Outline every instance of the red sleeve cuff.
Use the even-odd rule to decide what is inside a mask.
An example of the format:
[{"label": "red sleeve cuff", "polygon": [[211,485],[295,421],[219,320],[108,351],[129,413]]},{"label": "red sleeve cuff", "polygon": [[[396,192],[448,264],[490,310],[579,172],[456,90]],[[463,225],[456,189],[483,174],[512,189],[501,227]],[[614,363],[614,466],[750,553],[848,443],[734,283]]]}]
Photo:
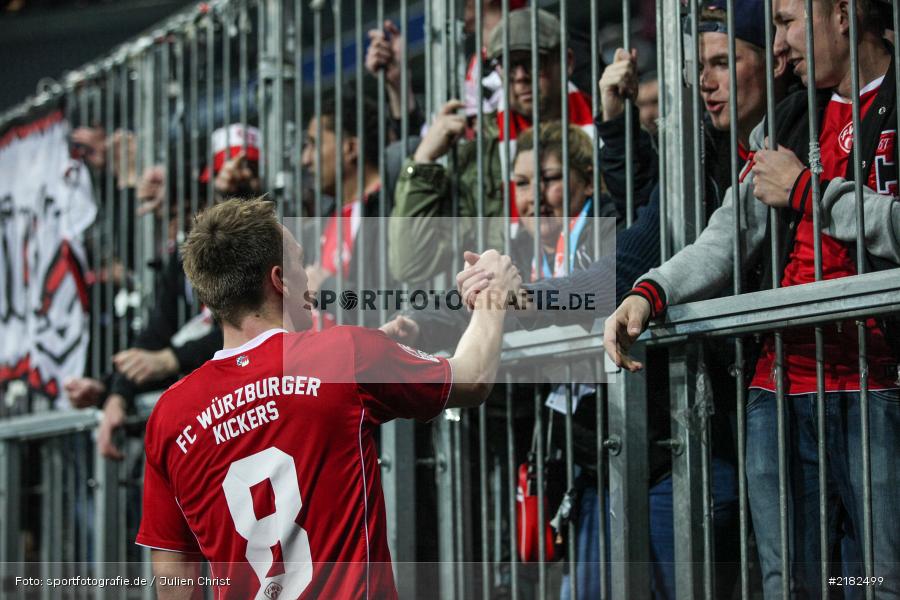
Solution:
[{"label": "red sleeve cuff", "polygon": [[662,314],[666,308],[666,295],[664,290],[654,280],[645,279],[637,284],[626,296],[637,295],[647,300],[651,307],[651,318],[656,318]]},{"label": "red sleeve cuff", "polygon": [[812,201],[811,194],[812,173],[810,169],[806,168],[801,173],[796,180],[790,193],[789,200],[792,209],[802,214],[812,215]]}]

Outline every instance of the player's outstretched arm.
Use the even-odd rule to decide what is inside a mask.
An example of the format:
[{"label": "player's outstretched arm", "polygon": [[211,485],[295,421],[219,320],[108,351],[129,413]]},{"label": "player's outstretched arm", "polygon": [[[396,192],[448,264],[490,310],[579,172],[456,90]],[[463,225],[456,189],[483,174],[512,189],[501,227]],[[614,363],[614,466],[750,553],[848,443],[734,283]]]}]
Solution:
[{"label": "player's outstretched arm", "polygon": [[480,405],[487,397],[491,390],[498,370],[506,305],[509,293],[518,294],[522,279],[510,258],[490,249],[473,265],[469,266],[464,273],[482,272],[491,274],[489,287],[478,294],[469,325],[459,341],[455,354],[450,360],[453,372],[453,383],[447,407],[471,407]]},{"label": "player's outstretched arm", "polygon": [[[202,588],[196,583],[200,574],[200,567],[203,557],[199,555],[159,550],[151,550],[151,558],[153,574],[156,579],[157,599],[162,600],[199,600],[203,598]],[[182,581],[185,585],[179,585]]]}]

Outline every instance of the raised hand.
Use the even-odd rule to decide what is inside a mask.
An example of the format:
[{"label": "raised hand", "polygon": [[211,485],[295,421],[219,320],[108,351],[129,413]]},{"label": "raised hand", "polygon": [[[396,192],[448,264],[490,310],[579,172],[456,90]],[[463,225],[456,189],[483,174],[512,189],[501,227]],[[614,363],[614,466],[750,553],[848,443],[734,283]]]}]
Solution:
[{"label": "raised hand", "polygon": [[622,48],[616,50],[613,63],[606,67],[599,82],[602,107],[603,120],[607,121],[618,117],[623,113],[626,99],[636,99],[638,90],[637,63],[637,52],[634,48],[629,52]]},{"label": "raised hand", "polygon": [[465,107],[462,102],[454,99],[449,101],[443,106],[423,139],[420,143],[414,155],[414,160],[419,163],[431,163],[445,155],[464,133],[466,128],[466,117],[456,112]]}]

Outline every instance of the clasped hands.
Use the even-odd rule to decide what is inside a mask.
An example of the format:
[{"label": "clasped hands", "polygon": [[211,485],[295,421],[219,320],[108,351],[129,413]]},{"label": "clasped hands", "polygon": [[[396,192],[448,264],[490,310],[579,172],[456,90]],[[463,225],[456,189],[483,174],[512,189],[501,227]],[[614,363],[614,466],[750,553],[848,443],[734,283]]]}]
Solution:
[{"label": "clasped hands", "polygon": [[458,290],[464,302],[469,309],[482,308],[495,308],[526,307],[525,298],[521,288],[522,277],[508,255],[503,255],[495,250],[489,250],[480,255],[469,251],[464,252],[465,268],[456,277]]}]

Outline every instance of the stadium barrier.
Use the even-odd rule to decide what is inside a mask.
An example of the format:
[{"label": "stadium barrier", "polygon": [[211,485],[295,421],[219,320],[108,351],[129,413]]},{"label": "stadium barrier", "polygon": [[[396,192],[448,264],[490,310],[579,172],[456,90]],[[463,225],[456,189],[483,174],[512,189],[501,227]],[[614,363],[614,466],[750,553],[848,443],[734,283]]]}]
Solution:
[{"label": "stadium barrier", "polygon": [[[111,167],[95,183],[99,216],[87,240],[94,274],[120,263],[139,299],[136,312],[118,311],[115,285],[98,280],[91,288],[91,375],[100,378],[114,351],[124,349],[153,303],[154,273],[148,265],[163,252],[170,229],[182,240],[189,214],[214,198],[211,185],[201,192],[200,173],[214,158],[207,142],[215,128],[234,122],[259,124],[262,140],[260,170],[263,186],[285,216],[299,215],[306,183],[298,160],[306,115],[321,115],[323,96],[336,96],[335,129],[340,147],[341,99],[346,79],[354,81],[359,114],[364,96],[364,25],[384,22],[385,1],[377,0],[374,18],[360,0],[353,2],[352,44],[343,43],[350,1],[239,0],[210,2],[181,13],[2,116],[4,125],[63,99],[68,122],[74,125],[101,125],[108,134],[119,129],[134,132],[134,153],[124,143],[117,158],[109,145],[107,163],[133,164],[136,174],[155,164],[173,165],[174,193],[166,193],[161,214],[133,215],[134,189],[118,185]],[[400,597],[416,597],[417,535],[416,512],[436,513],[440,598],[494,597],[501,587],[510,597],[558,597],[551,585],[560,570],[546,557],[546,529],[538,527],[536,570],[516,561],[517,464],[524,459],[516,444],[517,411],[530,412],[541,442],[534,444],[538,522],[548,521],[554,508],[545,504],[545,398],[535,387],[533,405],[517,406],[507,385],[505,402],[495,397],[477,411],[449,411],[433,424],[434,456],[418,456],[412,423],[392,423],[382,427],[381,453],[392,553],[398,564]],[[670,307],[665,319],[652,327],[635,353],[657,346],[669,347],[671,438],[658,442],[671,450],[677,598],[714,598],[716,588],[710,443],[711,400],[704,393],[703,339],[732,338],[737,358],[734,366],[739,508],[740,598],[750,598],[758,583],[751,580],[752,548],[745,468],[745,337],[774,332],[779,366],[783,352],[782,331],[801,325],[815,327],[819,373],[824,370],[822,327],[827,324],[854,319],[865,348],[865,318],[900,312],[900,283],[896,270],[865,274],[866,264],[859,262],[859,276],[790,288],[744,294],[745,272],[734,270],[733,296]],[[126,563],[135,514],[129,514],[129,488],[139,489],[139,479],[126,466],[97,457],[90,435],[98,416],[89,410],[11,417],[0,424],[0,560],[8,577],[14,563],[37,561],[44,575],[65,574],[65,563]],[[621,373],[597,388],[597,487],[599,518],[599,559],[600,598],[650,598],[647,411],[647,380],[644,374]],[[663,259],[690,243],[705,226],[702,109],[698,86],[698,4],[656,0],[660,108],[659,135]],[[452,0],[428,0],[414,6],[424,17],[425,113],[432,116],[446,99],[460,96],[466,64],[458,4]],[[603,361],[599,332],[565,333],[554,329],[507,335],[502,363],[509,368],[586,358],[594,362],[598,382],[615,369]],[[782,572],[791,573],[788,525],[787,415],[782,371],[776,373]],[[821,377],[816,406],[819,418],[820,525],[826,537],[825,388]],[[866,576],[874,576],[871,471],[863,472],[866,507],[862,543]],[[575,487],[572,386],[567,386],[564,451],[565,489]],[[600,76],[597,3],[591,3],[591,82]],[[387,148],[385,74],[378,75],[379,148]],[[577,572],[576,524],[568,523],[567,572]],[[869,457],[867,394],[862,380],[862,456]],[[820,562],[823,594],[834,566],[824,537]],[[563,48],[567,46],[569,0],[556,5]],[[425,507],[415,492],[431,485],[426,469],[433,469],[436,505]],[[313,183],[316,228],[321,231],[323,196],[319,176]],[[861,177],[857,177],[858,226],[857,255],[863,257]],[[410,137],[408,96],[402,93],[401,144]],[[625,219],[630,226],[635,213],[630,159]],[[622,2],[624,46],[631,46],[630,3]],[[398,18],[402,31],[411,20],[407,0],[400,0]],[[476,0],[475,47],[481,47],[481,0]],[[625,113],[629,156],[633,124],[629,101]],[[182,302],[179,318],[184,323],[198,308]],[[494,417],[504,423],[498,440],[489,438]],[[735,230],[735,263],[741,265],[741,231]],[[379,218],[386,221],[388,201],[382,185]],[[737,96],[734,58],[730,59],[731,97]],[[600,189],[599,156],[594,150],[595,189]],[[732,151],[731,179],[738,181],[737,152]],[[337,197],[341,199],[342,161],[337,160]],[[538,71],[541,59],[534,44],[530,69]],[[344,67],[348,47],[354,51],[354,70]],[[821,234],[816,230],[816,263],[821,266]],[[329,12],[334,26],[330,39],[322,23]],[[769,123],[775,112],[770,69]],[[477,124],[485,119],[478,85]],[[685,37],[681,19],[688,13],[693,25]],[[593,114],[600,112],[596,88],[591,92]],[[128,457],[140,461],[139,444],[128,449]],[[817,144],[818,124],[812,122],[810,144]],[[509,23],[509,1],[503,0],[503,22]],[[481,126],[473,143],[484,151]],[[814,185],[813,198],[818,216],[820,190]],[[563,153],[563,172],[568,184],[568,156]],[[533,122],[541,123],[539,103],[535,103]],[[729,42],[734,49],[733,22],[729,16]],[[379,167],[384,181],[386,166],[383,152]],[[478,186],[483,189],[485,172],[478,170]],[[859,104],[854,102],[854,121],[859,124]],[[401,68],[404,90],[410,74]],[[502,63],[510,64],[507,42]],[[89,591],[101,597],[111,589]]]}]

